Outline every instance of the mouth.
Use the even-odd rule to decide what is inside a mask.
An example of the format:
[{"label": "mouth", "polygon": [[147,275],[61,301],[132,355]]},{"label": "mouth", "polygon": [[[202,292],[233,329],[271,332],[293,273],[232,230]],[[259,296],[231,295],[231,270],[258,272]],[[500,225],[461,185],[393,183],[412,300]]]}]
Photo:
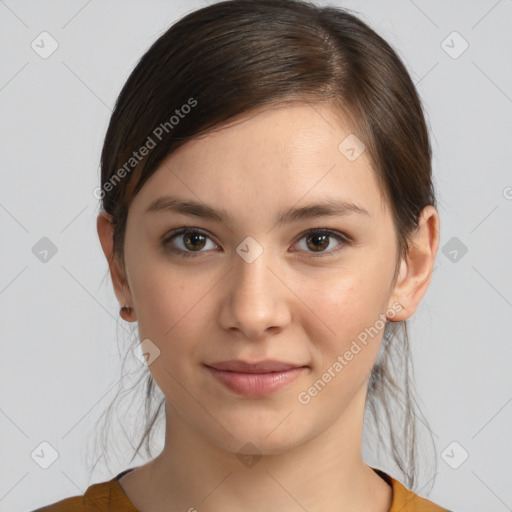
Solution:
[{"label": "mouth", "polygon": [[220,383],[230,390],[240,395],[255,397],[268,395],[286,386],[295,380],[302,374],[309,370],[309,366],[272,360],[267,360],[255,363],[251,363],[239,360],[232,360],[217,363],[207,364],[205,366],[216,379]]}]

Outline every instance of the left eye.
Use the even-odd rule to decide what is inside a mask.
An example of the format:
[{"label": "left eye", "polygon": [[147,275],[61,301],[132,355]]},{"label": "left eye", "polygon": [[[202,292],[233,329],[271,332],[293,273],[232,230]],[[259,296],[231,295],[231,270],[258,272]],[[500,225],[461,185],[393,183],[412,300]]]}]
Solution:
[{"label": "left eye", "polygon": [[[202,253],[210,237],[204,231],[194,228],[183,228],[174,231],[164,239],[163,244],[172,252],[179,256],[188,257],[195,257]],[[328,229],[315,228],[302,234],[298,240],[298,243],[305,239],[305,249],[298,249],[313,253],[312,256],[326,256],[331,255],[341,249],[341,246],[350,243],[348,237],[340,232]],[[326,250],[331,244],[329,240],[333,238],[337,239],[338,245],[333,248]],[[174,239],[179,242],[180,247],[176,248],[173,244]],[[213,246],[209,248],[215,248],[216,244],[212,242]]]},{"label": "left eye", "polygon": [[[313,256],[323,256],[325,252],[328,256],[339,250],[341,246],[349,241],[345,235],[336,231],[328,229],[317,229],[319,228],[308,231],[298,241],[305,240],[306,248],[313,248],[313,253],[318,253]],[[326,250],[330,245],[330,239],[335,238],[338,240],[338,244],[334,249]]]}]

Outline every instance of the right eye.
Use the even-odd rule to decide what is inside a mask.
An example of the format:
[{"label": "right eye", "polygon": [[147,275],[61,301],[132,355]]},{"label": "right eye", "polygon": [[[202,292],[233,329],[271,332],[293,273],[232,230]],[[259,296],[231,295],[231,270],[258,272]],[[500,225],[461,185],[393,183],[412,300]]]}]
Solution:
[{"label": "right eye", "polygon": [[[206,246],[206,239],[211,239],[205,232],[196,228],[184,227],[177,230],[172,231],[163,241],[164,246],[173,253],[185,257],[197,257],[201,252],[206,252],[201,250]],[[174,244],[178,245],[178,249],[175,245]]]}]

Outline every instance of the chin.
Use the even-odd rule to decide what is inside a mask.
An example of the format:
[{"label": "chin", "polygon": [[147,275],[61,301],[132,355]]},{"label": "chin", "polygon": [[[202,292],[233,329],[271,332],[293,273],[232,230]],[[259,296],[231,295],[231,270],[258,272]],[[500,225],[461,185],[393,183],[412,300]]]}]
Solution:
[{"label": "chin", "polygon": [[270,415],[266,418],[250,419],[246,416],[238,422],[233,417],[224,424],[229,425],[228,430],[231,435],[227,434],[221,438],[212,439],[217,445],[238,455],[277,455],[288,451],[306,442],[307,440],[307,433],[302,425],[299,433],[296,426],[282,420],[288,415],[281,413],[278,418],[275,414]]},{"label": "chin", "polygon": [[271,440],[267,438],[265,433],[260,436],[254,436],[248,435],[243,437],[231,439],[225,443],[221,441],[218,445],[226,450],[231,452],[239,457],[246,455],[257,456],[262,456],[279,455],[285,453],[302,444],[300,440],[282,439],[280,438]]}]

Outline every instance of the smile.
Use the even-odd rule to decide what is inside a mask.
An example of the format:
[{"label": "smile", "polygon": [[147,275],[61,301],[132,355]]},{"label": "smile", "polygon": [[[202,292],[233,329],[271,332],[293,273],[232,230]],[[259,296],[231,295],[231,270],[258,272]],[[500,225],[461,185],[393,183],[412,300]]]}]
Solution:
[{"label": "smile", "polygon": [[[268,395],[286,386],[295,380],[309,368],[305,366],[295,366],[287,365],[288,367],[271,371],[266,368],[272,367],[272,364],[276,367],[276,363],[265,363],[260,365],[254,365],[251,367],[245,363],[235,362],[228,362],[223,365],[217,363],[216,367],[205,365],[216,380],[235,393],[246,396],[255,397]],[[221,368],[220,370],[218,366],[231,367],[237,367],[237,371]],[[245,371],[238,370],[245,365]]]}]

